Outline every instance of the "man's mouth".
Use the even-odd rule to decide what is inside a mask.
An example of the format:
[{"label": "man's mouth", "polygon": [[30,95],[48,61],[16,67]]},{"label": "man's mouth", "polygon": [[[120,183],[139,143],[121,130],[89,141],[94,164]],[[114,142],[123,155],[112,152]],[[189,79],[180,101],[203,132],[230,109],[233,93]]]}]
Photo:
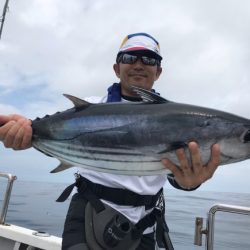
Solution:
[{"label": "man's mouth", "polygon": [[128,76],[133,77],[145,77],[143,78],[147,77],[145,74],[131,74]]}]

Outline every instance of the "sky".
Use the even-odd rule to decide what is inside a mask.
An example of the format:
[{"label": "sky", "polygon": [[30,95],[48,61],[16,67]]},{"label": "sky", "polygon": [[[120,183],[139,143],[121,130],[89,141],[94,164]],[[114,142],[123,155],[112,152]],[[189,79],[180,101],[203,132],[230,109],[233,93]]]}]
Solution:
[{"label": "sky", "polygon": [[[103,96],[111,83],[119,81],[113,71],[113,66],[118,49],[124,37],[128,34],[139,32],[146,32],[152,35],[159,41],[161,48],[163,73],[154,86],[163,97],[172,101],[193,104],[225,111],[250,118],[250,21],[250,0],[188,0],[136,0],[121,1],[117,0],[73,0],[69,1],[55,0],[30,0],[14,1],[10,0],[0,44],[0,114],[18,113],[32,119],[66,109],[71,107],[71,103],[61,95],[67,93],[82,98],[95,95]],[[21,180],[30,180],[50,182],[72,182],[74,169],[56,174],[48,173],[58,165],[57,159],[52,159],[33,149],[18,152],[5,148],[0,144],[0,171],[13,173]],[[250,192],[250,160],[238,163],[219,167],[212,179],[203,184],[200,190],[230,192]],[[0,0],[1,13],[6,0]]]}]

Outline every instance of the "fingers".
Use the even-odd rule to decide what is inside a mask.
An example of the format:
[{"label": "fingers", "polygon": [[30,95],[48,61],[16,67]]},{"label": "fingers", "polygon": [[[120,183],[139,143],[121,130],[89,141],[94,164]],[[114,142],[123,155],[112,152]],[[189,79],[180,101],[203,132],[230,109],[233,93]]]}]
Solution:
[{"label": "fingers", "polygon": [[186,156],[185,151],[182,147],[181,149],[177,149],[176,151],[176,155],[180,164],[180,168],[184,171],[190,170],[188,158]]},{"label": "fingers", "polygon": [[16,150],[29,148],[31,146],[32,130],[31,125],[31,121],[21,116],[17,115],[12,115],[8,116],[0,116],[0,123],[5,124],[0,127],[0,140],[4,142],[5,147],[10,148],[16,149]]},{"label": "fingers", "polygon": [[1,136],[5,147],[9,148],[12,147],[14,148],[15,146],[14,144],[15,136],[17,133],[19,129],[19,125],[15,121],[11,121],[4,125],[1,132],[2,136]]},{"label": "fingers", "polygon": [[16,127],[16,134],[14,134],[12,145],[13,149],[19,150],[17,149],[23,149],[27,148],[31,146],[32,130],[30,125],[26,126],[27,122],[24,120],[23,120],[19,122],[19,123]]},{"label": "fingers", "polygon": [[168,159],[162,159],[162,164],[174,174],[174,176],[180,176],[181,174],[181,172],[178,166],[176,166],[173,162]]},{"label": "fingers", "polygon": [[0,115],[0,126],[4,125],[5,124],[10,121],[17,121],[21,119],[25,119],[27,121],[31,124],[31,122],[27,119],[20,115],[14,114],[10,115]]},{"label": "fingers", "polygon": [[[175,176],[176,178],[177,176],[179,177],[182,175],[188,175],[190,171],[191,172],[193,171],[191,166],[190,165],[188,158],[184,149],[182,148],[176,150],[176,154],[179,164],[179,166],[176,165],[168,159],[163,159],[162,162],[164,166],[172,172]],[[199,155],[199,152],[198,153]]]},{"label": "fingers", "polygon": [[[168,159],[162,159],[162,162],[165,167],[171,171],[174,176],[175,181],[179,184],[178,185],[185,189],[189,189],[191,186],[189,179],[190,177],[187,178],[188,175],[186,170],[189,169],[187,164],[187,169],[186,168],[185,166],[183,169],[183,167],[175,165],[173,162]],[[178,150],[177,150],[179,155],[182,156],[182,152]],[[185,170],[183,170],[184,168]]]},{"label": "fingers", "polygon": [[216,165],[219,165],[220,161],[220,148],[219,144],[214,144],[212,147],[211,157],[210,162]]},{"label": "fingers", "polygon": [[220,163],[220,148],[218,144],[214,144],[212,147],[211,151],[211,155],[210,159],[207,164],[206,166],[207,170],[207,179],[209,179],[211,178],[218,167]]},{"label": "fingers", "polygon": [[176,165],[168,159],[163,159],[162,162],[164,166],[172,172],[176,180],[180,186],[185,187],[196,187],[210,178],[211,178],[219,165],[220,161],[220,150],[218,144],[213,145],[211,149],[211,155],[210,159],[207,164],[204,165],[202,161],[200,152],[198,144],[195,142],[190,142],[188,145],[190,156],[190,161],[187,153],[184,149],[180,149],[176,150],[176,155],[179,162],[179,166]]},{"label": "fingers", "polygon": [[188,147],[190,155],[190,159],[188,158],[184,149],[180,149],[176,150],[176,155],[180,164],[180,168],[184,171],[184,174],[188,174],[192,172],[197,172],[203,164],[202,163],[199,150],[198,144],[194,142],[190,142],[188,145]]},{"label": "fingers", "polygon": [[1,115],[0,116],[0,127],[4,125],[8,122],[11,121],[10,117],[9,116]]},{"label": "fingers", "polygon": [[26,136],[23,136],[22,142],[20,146],[20,149],[24,149],[28,148],[32,146],[32,127],[30,126],[25,126],[24,129],[24,135]]},{"label": "fingers", "polygon": [[192,165],[192,169],[195,173],[200,171],[200,169],[203,165],[201,158],[201,157],[198,144],[195,142],[190,142],[188,145],[190,153],[191,161]]}]

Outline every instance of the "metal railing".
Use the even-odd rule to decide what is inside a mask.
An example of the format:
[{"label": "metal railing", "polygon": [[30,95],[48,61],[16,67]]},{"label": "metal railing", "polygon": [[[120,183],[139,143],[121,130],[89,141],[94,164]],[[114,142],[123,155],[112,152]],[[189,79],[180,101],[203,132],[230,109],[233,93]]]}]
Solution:
[{"label": "metal railing", "polygon": [[7,216],[8,207],[10,199],[12,189],[13,185],[13,183],[17,178],[16,176],[6,173],[1,173],[0,171],[0,177],[3,177],[8,179],[7,185],[5,193],[3,200],[2,208],[1,211],[0,220],[0,224],[5,224],[6,214]]},{"label": "metal railing", "polygon": [[213,250],[214,242],[214,232],[215,216],[216,212],[220,211],[222,212],[239,214],[246,215],[250,215],[250,207],[237,206],[233,205],[222,204],[218,204],[211,207],[208,213],[208,215],[206,229],[203,229],[203,218],[198,217],[196,218],[195,227],[195,233],[194,244],[200,246],[202,246],[202,235],[205,234],[206,236],[206,250]]}]

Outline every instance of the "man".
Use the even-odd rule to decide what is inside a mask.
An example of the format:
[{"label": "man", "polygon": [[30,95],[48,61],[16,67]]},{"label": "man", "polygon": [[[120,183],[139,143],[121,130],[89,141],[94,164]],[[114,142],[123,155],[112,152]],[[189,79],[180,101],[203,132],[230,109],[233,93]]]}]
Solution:
[{"label": "man", "polygon": [[[179,160],[180,166],[177,166],[167,159],[161,160],[165,167],[172,171],[173,175],[141,176],[126,176],[97,172],[92,170],[80,168],[75,183],[66,189],[58,200],[65,200],[74,186],[78,187],[78,193],[74,194],[70,204],[64,228],[62,249],[74,250],[81,249],[146,249],[155,249],[156,241],[167,249],[173,249],[168,237],[168,230],[164,218],[164,207],[162,199],[162,187],[167,179],[176,188],[189,191],[195,189],[212,176],[219,164],[219,148],[217,144],[212,147],[210,161],[203,166],[197,143],[192,142],[188,144],[192,165],[188,161],[184,149],[179,149],[175,152]],[[162,58],[158,42],[151,36],[145,33],[135,33],[127,36],[123,41],[117,55],[116,62],[113,67],[117,77],[120,79],[120,83],[116,83],[108,88],[108,94],[101,98],[91,97],[86,100],[90,102],[117,102],[142,101],[131,89],[132,85],[152,91],[153,84],[160,76],[162,71],[161,64]],[[11,115],[9,116],[0,116],[0,137],[5,146],[18,150],[31,147],[32,132],[31,121],[19,115]]]}]

